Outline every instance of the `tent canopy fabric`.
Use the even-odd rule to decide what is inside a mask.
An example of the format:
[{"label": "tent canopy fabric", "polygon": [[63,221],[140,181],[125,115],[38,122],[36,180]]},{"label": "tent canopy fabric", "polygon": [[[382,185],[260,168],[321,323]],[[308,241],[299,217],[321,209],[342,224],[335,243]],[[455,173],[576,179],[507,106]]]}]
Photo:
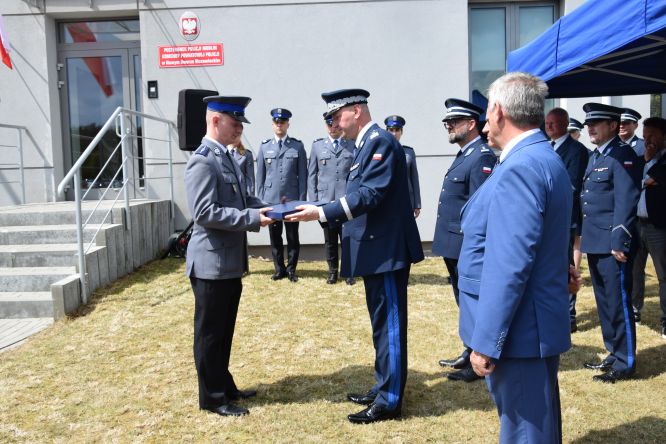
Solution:
[{"label": "tent canopy fabric", "polygon": [[546,31],[529,44],[510,53],[507,62],[507,71],[523,71],[539,76],[549,84],[550,97],[581,97],[659,93],[666,93],[666,0],[588,0],[575,10],[561,18]]}]

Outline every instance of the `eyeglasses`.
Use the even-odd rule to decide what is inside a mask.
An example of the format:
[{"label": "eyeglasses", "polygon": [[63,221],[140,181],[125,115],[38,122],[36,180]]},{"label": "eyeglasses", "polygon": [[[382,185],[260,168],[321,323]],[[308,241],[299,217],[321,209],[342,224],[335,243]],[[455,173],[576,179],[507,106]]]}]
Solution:
[{"label": "eyeglasses", "polygon": [[468,120],[466,119],[451,119],[453,120],[448,120],[444,122],[444,126],[448,129],[455,129],[457,125],[461,122]]}]

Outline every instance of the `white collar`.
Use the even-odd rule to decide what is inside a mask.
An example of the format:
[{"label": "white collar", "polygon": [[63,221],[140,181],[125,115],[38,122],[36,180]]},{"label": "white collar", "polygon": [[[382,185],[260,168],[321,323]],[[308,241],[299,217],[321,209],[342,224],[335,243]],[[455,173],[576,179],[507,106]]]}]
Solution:
[{"label": "white collar", "polygon": [[335,144],[333,143],[337,140],[338,141],[338,145],[340,145],[340,138],[335,139],[333,138],[329,135],[328,138],[331,144]]},{"label": "white collar", "polygon": [[603,155],[605,150],[610,143],[617,137],[619,138],[619,135],[608,140],[608,141],[601,145],[597,147],[597,149],[599,152],[599,153]]},{"label": "white collar", "polygon": [[375,124],[375,122],[371,121],[370,121],[363,127],[357,136],[355,143],[356,147],[360,148],[359,144],[362,140],[365,134],[369,129],[371,126]]},{"label": "white collar", "polygon": [[500,156],[499,162],[502,163],[511,150],[521,141],[530,136],[540,131],[539,127],[529,130],[522,133],[510,140],[502,150]]},{"label": "white collar", "polygon": [[280,139],[283,143],[283,146],[286,140],[288,136],[289,135],[286,135],[282,138],[278,138],[280,137],[274,136],[274,138],[276,143],[279,143]]},{"label": "white collar", "polygon": [[553,140],[555,142],[553,146],[554,150],[557,151],[557,150],[564,142],[569,135],[570,134],[566,133],[564,135],[558,138]]}]

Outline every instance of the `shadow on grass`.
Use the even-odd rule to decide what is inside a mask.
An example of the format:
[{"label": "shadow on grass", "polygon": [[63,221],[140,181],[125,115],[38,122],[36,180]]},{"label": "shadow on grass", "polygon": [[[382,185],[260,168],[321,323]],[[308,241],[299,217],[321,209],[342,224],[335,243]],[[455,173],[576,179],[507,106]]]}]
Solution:
[{"label": "shadow on grass", "polygon": [[666,420],[660,418],[648,416],[639,419],[633,422],[620,425],[613,428],[602,430],[593,430],[584,436],[571,442],[577,444],[592,443],[627,442],[663,442],[664,436],[666,436]]},{"label": "shadow on grass", "polygon": [[647,349],[639,350],[636,357],[637,367],[636,379],[644,380],[645,379],[649,379],[666,373],[666,343],[653,347]]},{"label": "shadow on grass", "polygon": [[[249,408],[269,404],[307,403],[319,400],[334,403],[344,403],[349,404],[350,413],[360,410],[364,407],[349,402],[346,397],[347,393],[364,393],[374,384],[374,369],[370,366],[349,366],[336,372],[324,375],[297,375],[289,376],[271,384],[264,384],[257,386],[258,396],[249,400],[245,403]],[[494,406],[489,396],[484,382],[465,383],[449,381],[444,377],[442,372],[428,373],[410,370],[408,374],[403,407],[403,417],[420,417],[439,416],[453,410],[493,410]]]},{"label": "shadow on grass", "polygon": [[[130,297],[134,300],[144,298],[151,301],[152,306],[162,303],[181,294],[178,292],[172,292],[168,294],[168,298],[159,301],[155,301],[155,295],[145,291],[143,295],[131,294],[133,295],[125,297],[117,295],[124,290],[136,284],[144,285],[159,284],[160,279],[163,279],[165,274],[175,273],[182,265],[185,259],[179,258],[167,258],[152,261],[139,267],[132,272],[104,287],[98,288],[94,293],[86,305],[82,305],[75,311],[67,315],[70,319],[85,316],[94,311],[100,303],[110,296],[115,296],[117,300],[121,301]],[[190,290],[189,279],[187,289]]]},{"label": "shadow on grass", "polygon": [[576,344],[567,352],[561,355],[559,370],[560,372],[567,371],[576,371],[582,369],[585,362],[595,362],[600,361],[599,355],[602,354],[605,356],[606,352],[605,348],[601,346],[580,345]]},{"label": "shadow on grass", "polygon": [[[645,299],[643,307],[641,311],[641,325],[647,326],[652,330],[661,335],[661,322],[662,312],[658,295]],[[659,291],[658,290],[655,286],[655,291]]]}]

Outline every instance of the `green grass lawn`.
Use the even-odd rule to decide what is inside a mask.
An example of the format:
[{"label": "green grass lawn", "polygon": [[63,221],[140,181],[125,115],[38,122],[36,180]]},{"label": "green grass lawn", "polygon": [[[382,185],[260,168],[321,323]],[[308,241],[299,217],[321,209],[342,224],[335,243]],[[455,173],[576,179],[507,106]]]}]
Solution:
[{"label": "green grass lawn", "polygon": [[[325,262],[299,263],[300,282],[271,282],[272,262],[251,259],[251,274],[245,278],[230,367],[240,388],[257,388],[259,396],[240,403],[251,410],[249,417],[224,418],[198,410],[196,375],[192,355],[193,298],[182,260],[169,259],[152,263],[108,287],[97,291],[91,303],[76,316],[60,321],[17,348],[0,354],[0,442],[496,442],[498,437],[498,418],[483,381],[469,384],[447,380],[437,360],[457,355],[462,349],[457,334],[457,310],[442,260],[428,259],[412,268],[409,296],[409,371],[402,419],[363,426],[350,424],[345,416],[361,408],[346,401],[346,392],[367,390],[373,382],[373,347],[362,282],[350,287],[341,282],[333,286],[325,284]],[[666,342],[659,333],[660,312],[654,270],[650,268],[643,324],[638,327],[638,370],[636,379],[609,386],[592,381],[593,372],[582,368],[582,362],[605,356],[589,278],[579,296],[579,332],[573,336],[574,348],[562,356],[560,374],[564,442],[664,442],[666,431]]]}]

